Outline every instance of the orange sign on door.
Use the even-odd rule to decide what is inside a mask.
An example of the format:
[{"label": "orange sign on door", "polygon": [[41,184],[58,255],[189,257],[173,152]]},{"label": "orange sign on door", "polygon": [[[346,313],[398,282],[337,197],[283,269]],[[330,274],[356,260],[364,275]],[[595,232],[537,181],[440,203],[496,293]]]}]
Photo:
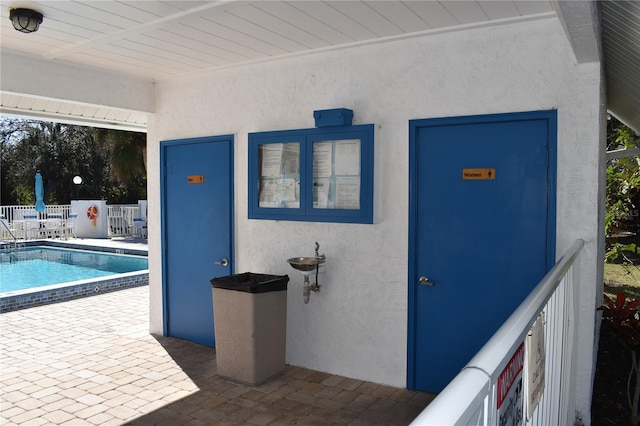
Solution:
[{"label": "orange sign on door", "polygon": [[187,178],[188,183],[191,184],[199,184],[204,183],[204,175],[189,175]]},{"label": "orange sign on door", "polygon": [[466,168],[462,170],[462,176],[463,180],[495,180],[495,168]]}]

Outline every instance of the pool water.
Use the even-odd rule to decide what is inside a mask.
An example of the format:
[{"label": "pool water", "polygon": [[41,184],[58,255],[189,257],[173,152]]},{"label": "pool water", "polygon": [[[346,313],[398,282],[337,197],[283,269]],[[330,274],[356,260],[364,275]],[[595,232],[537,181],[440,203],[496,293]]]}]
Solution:
[{"label": "pool water", "polygon": [[67,249],[35,247],[29,247],[12,250],[7,250],[0,252],[0,293],[36,288],[61,283],[103,277],[111,275],[148,269],[148,259],[144,257]]}]

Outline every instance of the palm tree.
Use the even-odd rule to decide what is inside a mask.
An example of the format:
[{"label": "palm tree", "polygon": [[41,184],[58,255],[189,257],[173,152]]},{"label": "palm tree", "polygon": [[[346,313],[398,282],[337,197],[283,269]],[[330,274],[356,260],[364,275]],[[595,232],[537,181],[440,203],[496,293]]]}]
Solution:
[{"label": "palm tree", "polygon": [[146,145],[146,134],[142,133],[126,132],[122,131],[101,129],[99,133],[101,133],[109,147],[111,160],[110,179],[117,180],[126,185],[130,183],[136,176],[146,177],[147,166]]}]

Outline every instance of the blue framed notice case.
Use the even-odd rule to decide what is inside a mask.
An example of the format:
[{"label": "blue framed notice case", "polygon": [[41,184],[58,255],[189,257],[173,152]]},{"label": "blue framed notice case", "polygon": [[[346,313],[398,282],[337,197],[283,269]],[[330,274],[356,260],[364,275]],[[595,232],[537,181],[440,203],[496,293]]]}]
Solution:
[{"label": "blue framed notice case", "polygon": [[340,126],[254,133],[249,133],[249,219],[255,219],[359,223],[373,223],[374,124],[350,126]]}]

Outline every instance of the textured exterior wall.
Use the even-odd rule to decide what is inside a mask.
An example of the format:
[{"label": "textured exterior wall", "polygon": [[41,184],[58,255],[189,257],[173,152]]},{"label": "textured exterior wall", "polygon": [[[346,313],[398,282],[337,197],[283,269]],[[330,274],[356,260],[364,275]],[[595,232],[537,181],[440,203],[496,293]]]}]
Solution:
[{"label": "textured exterior wall", "polygon": [[[597,239],[600,224],[598,197],[600,118],[600,70],[597,64],[577,65],[559,21],[547,20],[379,44],[227,70],[193,78],[158,83],[156,113],[149,126],[149,175],[151,332],[162,333],[159,149],[160,140],[235,133],[235,204],[236,270],[290,275],[288,298],[287,363],[400,387],[406,384],[407,335],[408,187],[408,119],[558,109],[558,163],[557,252],[560,256],[577,237],[588,242],[579,267],[583,316],[579,358],[586,375],[591,375],[598,254]],[[338,107],[354,109],[354,124],[376,123],[374,225],[247,220],[247,132],[313,127],[313,110]],[[286,258],[313,254],[314,241],[318,241],[328,261],[321,277],[322,292],[312,294],[308,306],[302,302],[302,277],[286,264]],[[588,409],[591,385],[586,376],[580,387],[579,408]]]}]

